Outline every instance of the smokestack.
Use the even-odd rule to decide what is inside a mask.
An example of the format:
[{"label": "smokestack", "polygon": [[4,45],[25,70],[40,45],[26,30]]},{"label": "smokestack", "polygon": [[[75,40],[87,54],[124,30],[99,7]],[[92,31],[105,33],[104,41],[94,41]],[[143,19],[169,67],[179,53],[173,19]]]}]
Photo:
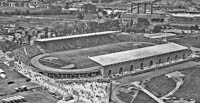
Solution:
[{"label": "smokestack", "polygon": [[151,14],[153,14],[153,1],[151,4]]},{"label": "smokestack", "polygon": [[131,3],[131,13],[133,13],[133,3]]},{"label": "smokestack", "polygon": [[144,14],[146,14],[146,8],[147,4],[145,2],[144,7]]}]

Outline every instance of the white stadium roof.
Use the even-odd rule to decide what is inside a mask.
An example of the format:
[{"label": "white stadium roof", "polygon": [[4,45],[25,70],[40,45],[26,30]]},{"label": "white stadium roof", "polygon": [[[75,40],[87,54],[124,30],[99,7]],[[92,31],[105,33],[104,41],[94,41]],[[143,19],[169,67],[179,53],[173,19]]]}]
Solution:
[{"label": "white stadium roof", "polygon": [[56,37],[52,38],[38,39],[34,41],[43,42],[49,41],[60,40],[72,38],[85,37],[97,35],[102,35],[109,34],[118,33],[121,31],[107,31],[103,32],[99,32],[84,34],[74,35],[68,36]]},{"label": "white stadium roof", "polygon": [[177,51],[188,49],[187,47],[174,43],[167,43],[169,44],[164,44],[153,46],[137,49],[130,50],[119,52],[113,53],[102,55],[92,57],[88,57],[92,60],[98,63],[103,66],[106,66],[119,63],[135,60],[143,58],[145,58],[158,55],[163,54],[164,54]]}]

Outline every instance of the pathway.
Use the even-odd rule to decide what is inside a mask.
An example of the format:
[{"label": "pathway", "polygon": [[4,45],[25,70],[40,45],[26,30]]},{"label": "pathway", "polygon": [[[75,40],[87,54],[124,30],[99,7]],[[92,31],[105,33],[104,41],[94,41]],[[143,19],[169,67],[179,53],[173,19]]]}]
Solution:
[{"label": "pathway", "polygon": [[184,81],[183,82],[182,78],[178,78],[178,82],[176,82],[176,87],[170,92],[164,96],[163,96],[159,99],[164,99],[172,95],[183,85]]},{"label": "pathway", "polygon": [[134,93],[136,94],[134,94],[132,99],[130,103],[133,103],[134,100],[137,96],[139,92],[139,90],[135,90]]},{"label": "pathway", "polygon": [[22,63],[20,64],[16,62],[15,63],[14,69],[18,72],[26,77],[31,79],[31,81],[43,87],[48,88],[49,91],[52,91],[59,94],[63,96],[65,96],[69,94],[67,89],[64,88],[59,86],[59,85],[56,84],[54,80],[38,73],[32,71],[29,66],[26,65]]},{"label": "pathway", "polygon": [[144,88],[143,86],[139,85],[140,84],[135,82],[133,83],[132,84],[141,90],[152,98],[159,103],[165,103],[162,101],[163,100],[157,97],[153,94]]}]

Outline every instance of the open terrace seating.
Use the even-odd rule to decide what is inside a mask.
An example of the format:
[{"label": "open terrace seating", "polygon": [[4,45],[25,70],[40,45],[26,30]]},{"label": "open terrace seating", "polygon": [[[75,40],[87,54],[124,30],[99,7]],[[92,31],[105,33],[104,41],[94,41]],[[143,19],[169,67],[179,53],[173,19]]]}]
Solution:
[{"label": "open terrace seating", "polygon": [[101,45],[106,44],[114,43],[118,42],[117,39],[116,39],[113,37],[109,35],[101,35],[97,36],[87,37],[83,37],[75,39],[64,40],[58,41],[48,42],[47,44],[43,45],[44,44],[40,45],[40,46],[45,49],[51,52],[60,51],[67,50],[76,49],[89,47]]}]

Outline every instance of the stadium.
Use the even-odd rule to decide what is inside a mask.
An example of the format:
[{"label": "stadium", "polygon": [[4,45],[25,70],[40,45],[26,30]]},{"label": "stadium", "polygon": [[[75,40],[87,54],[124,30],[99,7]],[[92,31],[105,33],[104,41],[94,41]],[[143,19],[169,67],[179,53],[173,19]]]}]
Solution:
[{"label": "stadium", "polygon": [[[120,74],[126,72],[130,72],[136,70],[136,69],[145,70],[148,66],[149,68],[159,64],[168,63],[172,61],[182,60],[190,58],[191,51],[187,47],[174,43],[158,44],[139,42],[119,42],[111,35],[118,33],[120,32],[115,31],[110,31],[106,32],[93,33],[79,36],[79,35],[72,36],[43,39],[37,40],[36,43],[44,47],[53,47],[47,49],[52,52],[46,53],[36,56],[31,59],[31,64],[38,69],[39,72],[51,78],[58,79],[74,78],[95,77],[101,76],[106,78],[111,75]],[[74,42],[79,42],[78,48],[70,45],[70,38]],[[49,46],[53,43],[57,43],[59,42],[63,43],[63,45],[57,45],[57,47]],[[89,43],[93,39],[93,46],[88,48],[85,42]],[[102,42],[97,42],[100,40],[94,40],[94,37],[102,38]],[[84,40],[85,37],[88,40]],[[62,51],[61,48],[65,48]],[[105,44],[100,44],[103,42]]]}]

